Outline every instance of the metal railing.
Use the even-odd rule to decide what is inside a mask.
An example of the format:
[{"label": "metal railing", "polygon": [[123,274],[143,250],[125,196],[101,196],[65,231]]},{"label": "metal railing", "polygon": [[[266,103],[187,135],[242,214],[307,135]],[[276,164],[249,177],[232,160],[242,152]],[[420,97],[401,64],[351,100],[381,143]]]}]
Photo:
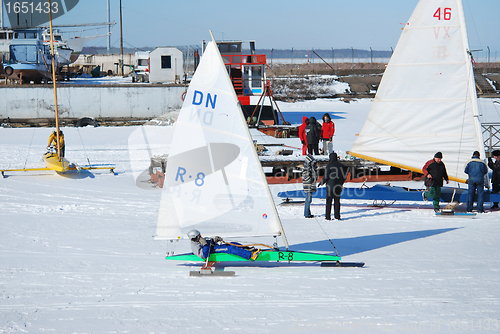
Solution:
[{"label": "metal railing", "polygon": [[230,65],[228,64],[235,65],[265,65],[266,63],[266,55],[264,54],[260,54],[258,55],[222,55],[222,57],[226,65]]},{"label": "metal railing", "polygon": [[484,141],[484,145],[487,156],[491,156],[491,152],[495,150],[500,150],[500,123],[482,123],[482,133]]}]

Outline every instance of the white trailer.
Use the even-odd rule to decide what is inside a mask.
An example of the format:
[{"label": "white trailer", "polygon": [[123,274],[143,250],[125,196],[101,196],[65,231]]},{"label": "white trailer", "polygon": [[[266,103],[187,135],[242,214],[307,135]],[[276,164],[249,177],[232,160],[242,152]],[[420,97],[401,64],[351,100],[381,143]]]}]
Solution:
[{"label": "white trailer", "polygon": [[149,79],[150,83],[180,83],[184,75],[183,64],[183,52],[174,47],[158,47],[149,53],[149,71],[150,69]]}]

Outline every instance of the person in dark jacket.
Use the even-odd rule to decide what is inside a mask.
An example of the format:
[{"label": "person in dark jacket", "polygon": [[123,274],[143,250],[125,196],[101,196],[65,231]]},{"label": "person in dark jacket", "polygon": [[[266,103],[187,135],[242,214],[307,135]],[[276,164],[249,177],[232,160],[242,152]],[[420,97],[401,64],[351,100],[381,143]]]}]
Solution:
[{"label": "person in dark jacket", "polygon": [[326,198],[326,206],[325,219],[331,220],[331,216],[332,200],[334,204],[334,218],[340,220],[340,198],[344,183],[346,179],[348,171],[346,167],[337,159],[337,154],[334,152],[330,154],[330,160],[326,168],[324,177],[318,186],[326,184],[326,189],[327,193]]},{"label": "person in dark jacket", "polygon": [[304,116],[303,116],[302,120],[303,122],[299,127],[298,134],[302,144],[302,155],[307,155],[307,140],[306,136],[305,131],[306,126],[309,124],[309,120],[308,117]]},{"label": "person in dark jacket", "polygon": [[[488,159],[488,165],[492,170],[492,193],[496,193],[500,192],[500,150],[493,150],[492,154],[495,160],[494,162],[491,157],[489,158]],[[494,202],[493,207],[492,205],[491,209],[497,209],[499,208],[499,204],[498,202]]]},{"label": "person in dark jacket", "polygon": [[431,186],[428,191],[424,193],[424,199],[433,198],[433,203],[434,211],[438,212],[440,208],[439,206],[441,191],[443,184],[443,179],[446,180],[447,185],[449,183],[449,179],[447,173],[446,168],[442,160],[443,156],[441,152],[437,152],[434,156],[434,162],[430,163],[426,168],[427,174],[426,178],[432,178]]},{"label": "person in dark jacket", "polygon": [[310,154],[314,154],[319,155],[319,142],[321,138],[321,126],[317,121],[315,117],[310,117],[309,119],[309,123],[305,128],[305,132],[307,140],[308,152]]},{"label": "person in dark jacket", "polygon": [[466,164],[464,172],[468,175],[468,184],[467,207],[467,212],[472,212],[475,194],[477,190],[477,212],[481,213],[484,212],[483,205],[484,177],[488,170],[485,162],[480,159],[480,154],[478,151],[474,151],[472,157]]},{"label": "person in dark jacket", "polygon": [[312,201],[312,197],[313,193],[317,190],[316,184],[317,178],[316,161],[312,155],[308,154],[306,157],[302,172],[303,187],[306,195],[305,201],[304,212],[304,216],[307,218],[312,218],[315,216],[311,214],[310,205]]}]

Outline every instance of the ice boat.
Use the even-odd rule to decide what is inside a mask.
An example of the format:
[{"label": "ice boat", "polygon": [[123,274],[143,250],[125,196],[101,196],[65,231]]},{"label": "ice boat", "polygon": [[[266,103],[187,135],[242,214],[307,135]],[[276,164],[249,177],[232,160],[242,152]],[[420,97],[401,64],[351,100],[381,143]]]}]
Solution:
[{"label": "ice boat", "polygon": [[[296,252],[290,251],[285,233],[271,195],[241,108],[215,41],[209,43],[189,87],[175,127],[165,175],[165,185],[162,190],[159,213],[155,238],[159,240],[175,240],[188,239],[187,232],[193,229],[199,229],[204,236],[220,236],[224,238],[241,238],[276,237],[281,236],[285,249],[279,249],[277,245],[271,246],[260,254],[256,261],[290,262],[295,261],[304,261],[340,263],[340,256],[336,255]],[[249,261],[229,254],[211,254],[206,263],[230,261]],[[168,255],[166,260],[195,261],[202,261],[192,254]],[[208,268],[210,274],[215,273]]]}]

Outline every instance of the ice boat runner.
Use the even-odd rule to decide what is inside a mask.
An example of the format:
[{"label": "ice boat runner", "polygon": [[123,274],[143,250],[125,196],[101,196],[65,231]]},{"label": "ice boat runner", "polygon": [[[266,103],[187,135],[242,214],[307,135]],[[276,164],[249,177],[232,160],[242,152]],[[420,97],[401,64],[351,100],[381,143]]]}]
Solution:
[{"label": "ice boat runner", "polygon": [[[477,103],[476,88],[462,4],[462,0],[420,0],[403,30],[397,45],[386,69],[366,121],[349,154],[359,158],[416,172],[422,173],[422,167],[438,150],[443,153],[450,180],[466,183],[467,177],[464,173],[465,164],[475,150],[484,158],[484,147]],[[389,191],[384,193],[381,186],[377,191],[373,193],[372,199],[385,200],[406,199],[399,196],[400,192]],[[293,197],[292,194],[282,193],[283,197]],[[362,194],[367,195],[371,191],[367,191]],[[420,193],[415,193],[417,200]]]},{"label": "ice boat runner", "polygon": [[[332,261],[336,263],[342,259],[338,256],[290,251],[289,246],[246,123],[233,87],[216,44],[213,40],[208,45],[190,84],[176,124],[165,174],[165,185],[162,191],[156,234],[156,240],[169,240],[188,239],[187,233],[194,229],[209,237],[219,236],[223,238],[252,237],[282,237],[286,250],[278,250],[272,247],[262,251],[255,261]],[[249,261],[233,254],[213,253],[207,259],[207,263],[230,261]],[[201,261],[195,254],[186,254],[167,256],[166,260]]]}]

